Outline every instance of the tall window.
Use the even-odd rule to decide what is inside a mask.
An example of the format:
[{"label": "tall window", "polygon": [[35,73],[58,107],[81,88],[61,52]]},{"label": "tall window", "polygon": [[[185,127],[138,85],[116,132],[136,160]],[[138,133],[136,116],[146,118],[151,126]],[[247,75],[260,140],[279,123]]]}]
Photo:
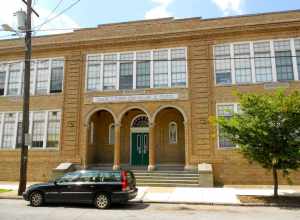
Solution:
[{"label": "tall window", "polygon": [[87,78],[87,90],[90,91],[94,91],[102,89],[100,87],[101,61],[101,56],[97,56],[99,55],[95,56],[89,56],[88,59]]},{"label": "tall window", "polygon": [[297,59],[298,73],[299,78],[298,76],[299,81],[300,79],[300,39],[296,39],[295,42],[295,46]]},{"label": "tall window", "polygon": [[103,89],[106,90],[112,90],[116,89],[117,68],[117,56],[116,54],[112,54],[110,55],[106,55],[104,56],[104,60],[103,79]]},{"label": "tall window", "polygon": [[110,124],[109,129],[109,144],[112,144],[110,145],[114,144],[115,134],[115,125],[114,124]]},{"label": "tall window", "polygon": [[47,143],[46,147],[49,148],[57,148],[59,144],[60,127],[61,115],[61,114],[62,113],[54,111],[56,112],[48,112],[48,118],[47,137]]},{"label": "tall window", "polygon": [[[219,117],[223,117],[226,119],[230,119],[232,116],[234,112],[234,105],[232,104],[226,104],[224,105],[217,105],[217,116]],[[219,139],[219,147],[221,148],[225,148],[234,147],[234,145],[231,141],[227,139],[223,130],[220,126],[218,129]]]},{"label": "tall window", "polygon": [[268,42],[261,42],[257,43],[254,43],[255,66],[256,77],[256,81],[259,82],[267,82],[272,81],[272,64],[271,60],[270,43]]},{"label": "tall window", "polygon": [[23,114],[21,113],[20,112],[18,116],[17,131],[17,135],[16,144],[16,148],[21,148],[22,136],[22,126],[23,116],[22,118]]},{"label": "tall window", "polygon": [[222,45],[220,46],[216,46],[215,49],[214,54],[215,52],[215,65],[216,83],[219,84],[229,84],[232,82],[231,75],[231,68],[230,45]]},{"label": "tall window", "polygon": [[58,93],[62,92],[62,85],[64,73],[63,72],[64,62],[63,60],[55,59],[56,60],[52,60],[51,71],[50,89],[50,93]]},{"label": "tall window", "polygon": [[32,147],[35,148],[42,148],[44,144],[43,145],[44,141],[45,121],[45,113],[43,112],[34,112],[33,114],[32,131]]},{"label": "tall window", "polygon": [[0,64],[0,96],[3,96],[4,94],[5,88],[6,72],[6,65],[4,64]]},{"label": "tall window", "polygon": [[236,83],[248,83],[252,81],[251,70],[250,51],[250,44],[248,43],[244,44],[240,44],[234,45],[234,49],[235,67],[235,71]]},{"label": "tall window", "polygon": [[184,49],[172,49],[171,52],[171,57],[172,63],[171,68],[171,72],[172,80],[171,78],[172,86],[185,86],[186,84],[186,50]]},{"label": "tall window", "polygon": [[169,122],[169,144],[177,144],[177,134],[178,136],[177,132],[178,134],[177,124],[175,122],[171,122],[170,124]]},{"label": "tall window", "polygon": [[150,88],[150,52],[138,52],[136,55],[137,62],[136,63],[136,87],[137,89],[146,88]]},{"label": "tall window", "polygon": [[15,140],[15,129],[16,113],[4,113],[3,129],[2,134],[2,148],[6,148],[6,149],[10,148],[14,148]]},{"label": "tall window", "polygon": [[159,87],[157,88],[164,87],[168,87],[168,50],[162,50],[158,51],[154,51],[153,54],[153,60],[154,58],[153,65],[154,87]]},{"label": "tall window", "polygon": [[[33,95],[34,93],[35,87],[34,89],[35,75],[36,62],[37,63],[36,61],[31,61],[30,79],[30,94]],[[21,93],[23,94],[24,87],[24,83],[22,78],[22,91]],[[25,72],[25,66],[24,64],[23,73]]]},{"label": "tall window", "polygon": [[279,81],[284,80],[293,80],[294,78],[293,67],[292,52],[291,54],[290,41],[288,40],[284,40],[286,41],[278,41],[274,42],[275,57],[277,74],[277,78]]},{"label": "tall window", "polygon": [[38,94],[47,94],[48,87],[48,83],[49,65],[49,61],[47,60],[40,60],[42,61],[38,61],[37,67],[36,78],[36,84],[35,93]]},{"label": "tall window", "polygon": [[124,54],[120,54],[120,76],[119,85],[119,89],[132,89],[133,87],[133,53],[128,53]]},{"label": "tall window", "polygon": [[8,86],[8,90],[7,94],[10,95],[18,95],[18,93],[21,81],[21,64],[19,63],[13,63],[9,64],[9,73]]}]

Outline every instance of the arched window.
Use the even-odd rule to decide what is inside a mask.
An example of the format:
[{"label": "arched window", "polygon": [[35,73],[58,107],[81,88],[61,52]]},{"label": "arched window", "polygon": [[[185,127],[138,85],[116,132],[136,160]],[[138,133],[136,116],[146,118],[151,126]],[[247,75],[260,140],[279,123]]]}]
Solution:
[{"label": "arched window", "polygon": [[147,128],[149,125],[148,117],[145,115],[140,115],[142,116],[138,116],[133,120],[132,124],[132,128]]},{"label": "arched window", "polygon": [[177,126],[176,122],[170,122],[169,125],[169,144],[177,144],[177,135],[178,131],[177,130]]},{"label": "arched window", "polygon": [[109,144],[114,144],[115,140],[114,141],[115,135],[115,126],[112,122],[112,124],[110,124],[109,129]]}]

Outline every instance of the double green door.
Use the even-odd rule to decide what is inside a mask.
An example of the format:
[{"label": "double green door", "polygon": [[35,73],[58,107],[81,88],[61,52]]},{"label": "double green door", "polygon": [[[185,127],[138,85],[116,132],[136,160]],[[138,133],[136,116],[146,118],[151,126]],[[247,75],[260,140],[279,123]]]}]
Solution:
[{"label": "double green door", "polygon": [[132,146],[131,157],[131,161],[132,165],[140,166],[144,166],[148,165],[149,161],[149,137],[148,133],[142,133],[138,132],[140,133],[132,133],[132,143],[131,141]]}]

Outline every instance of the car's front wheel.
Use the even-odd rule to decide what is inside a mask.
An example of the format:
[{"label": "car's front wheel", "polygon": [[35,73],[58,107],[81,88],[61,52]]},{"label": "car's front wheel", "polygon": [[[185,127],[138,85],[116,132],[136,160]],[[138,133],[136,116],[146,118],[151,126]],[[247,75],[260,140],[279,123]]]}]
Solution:
[{"label": "car's front wheel", "polygon": [[30,202],[31,206],[37,207],[42,205],[43,203],[43,196],[41,192],[35,191],[36,192],[32,192],[30,196]]},{"label": "car's front wheel", "polygon": [[95,197],[95,207],[99,209],[106,209],[110,207],[111,203],[110,197],[107,194],[101,193],[99,194]]}]

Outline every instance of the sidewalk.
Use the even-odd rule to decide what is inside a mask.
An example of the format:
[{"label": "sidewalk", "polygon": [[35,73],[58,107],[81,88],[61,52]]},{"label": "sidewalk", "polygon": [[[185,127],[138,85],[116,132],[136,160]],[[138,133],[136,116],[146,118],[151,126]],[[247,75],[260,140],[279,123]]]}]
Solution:
[{"label": "sidewalk", "polygon": [[[269,196],[273,194],[273,190],[271,186],[226,186],[223,188],[195,188],[173,187],[138,187],[138,196],[132,202],[155,203],[174,203],[197,204],[224,205],[242,205],[238,197],[240,195],[248,195]],[[9,189],[14,190],[6,193],[0,193],[0,198],[13,199],[22,199],[22,197],[17,196],[17,192],[18,184],[15,182],[0,182],[0,189]],[[280,186],[279,194],[287,196],[300,196],[300,186]],[[33,184],[32,182],[27,185]]]}]

